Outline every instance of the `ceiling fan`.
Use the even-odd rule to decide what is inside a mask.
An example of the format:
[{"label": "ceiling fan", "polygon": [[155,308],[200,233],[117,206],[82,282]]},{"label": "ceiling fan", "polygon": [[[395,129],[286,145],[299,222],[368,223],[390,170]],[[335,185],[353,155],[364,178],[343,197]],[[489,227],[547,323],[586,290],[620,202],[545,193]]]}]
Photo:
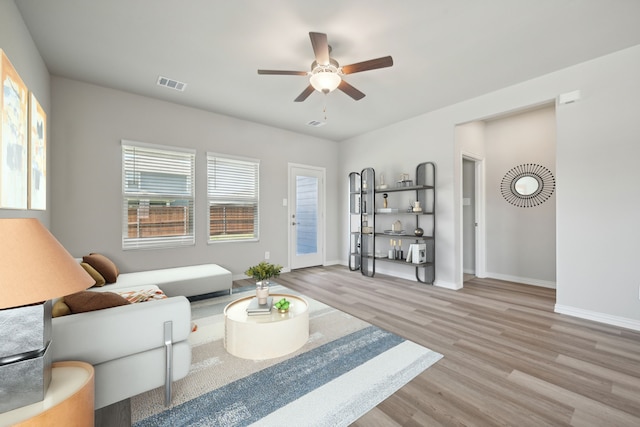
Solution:
[{"label": "ceiling fan", "polygon": [[393,60],[391,56],[388,56],[352,64],[344,66],[340,66],[336,60],[330,57],[331,47],[327,41],[327,35],[323,33],[310,32],[309,34],[315,56],[315,60],[311,65],[311,71],[258,70],[258,74],[271,75],[291,75],[308,76],[310,84],[294,101],[297,102],[302,102],[315,90],[326,94],[336,89],[340,90],[357,101],[363,98],[365,94],[346,82],[342,77],[346,75],[364,71],[388,67],[393,66]]}]

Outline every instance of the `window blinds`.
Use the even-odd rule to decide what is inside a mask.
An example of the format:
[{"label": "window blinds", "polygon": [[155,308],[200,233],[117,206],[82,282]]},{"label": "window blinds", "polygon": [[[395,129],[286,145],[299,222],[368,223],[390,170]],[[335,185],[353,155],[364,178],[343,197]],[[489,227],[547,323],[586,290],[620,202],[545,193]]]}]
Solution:
[{"label": "window blinds", "polygon": [[209,237],[210,242],[222,241],[257,240],[259,236],[259,161],[251,159],[225,156],[214,153],[207,153],[207,190],[209,205],[210,224]]},{"label": "window blinds", "polygon": [[123,249],[144,249],[195,245],[194,222],[195,150],[147,144],[122,140],[123,221],[122,240]]}]

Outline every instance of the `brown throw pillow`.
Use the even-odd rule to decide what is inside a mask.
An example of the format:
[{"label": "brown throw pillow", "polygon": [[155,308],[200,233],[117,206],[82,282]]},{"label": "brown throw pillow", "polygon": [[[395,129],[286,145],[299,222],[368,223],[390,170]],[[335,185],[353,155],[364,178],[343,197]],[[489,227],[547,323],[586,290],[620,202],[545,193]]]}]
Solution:
[{"label": "brown throw pillow", "polygon": [[90,253],[92,254],[83,257],[83,262],[87,263],[103,276],[107,283],[115,283],[119,274],[119,272],[116,266],[110,259],[103,255],[96,253]]},{"label": "brown throw pillow", "polygon": [[101,287],[105,285],[106,281],[104,277],[94,268],[92,266],[85,262],[81,262],[80,264],[85,270],[93,279],[95,283],[93,286],[97,287]]},{"label": "brown throw pillow", "polygon": [[64,297],[64,301],[69,307],[72,313],[80,313],[131,304],[126,299],[116,293],[108,292],[102,292],[82,291]]}]

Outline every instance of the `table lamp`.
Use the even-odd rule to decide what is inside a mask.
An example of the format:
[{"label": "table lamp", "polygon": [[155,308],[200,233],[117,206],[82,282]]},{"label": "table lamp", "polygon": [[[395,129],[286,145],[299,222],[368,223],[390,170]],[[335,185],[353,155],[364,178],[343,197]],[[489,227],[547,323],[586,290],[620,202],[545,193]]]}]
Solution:
[{"label": "table lamp", "polygon": [[51,379],[51,356],[50,352],[51,330],[51,299],[67,295],[87,289],[95,282],[44,226],[35,218],[0,219],[0,413],[43,400]]}]

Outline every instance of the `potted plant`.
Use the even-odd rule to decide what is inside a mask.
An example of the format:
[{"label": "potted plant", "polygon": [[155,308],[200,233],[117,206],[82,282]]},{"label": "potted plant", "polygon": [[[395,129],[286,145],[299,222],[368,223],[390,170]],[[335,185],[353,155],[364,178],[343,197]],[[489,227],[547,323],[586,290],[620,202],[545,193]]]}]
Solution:
[{"label": "potted plant", "polygon": [[245,275],[252,277],[256,280],[256,295],[257,295],[259,304],[266,304],[269,293],[269,281],[271,278],[278,277],[283,267],[279,265],[269,263],[264,260],[257,265],[249,267],[245,273]]}]

